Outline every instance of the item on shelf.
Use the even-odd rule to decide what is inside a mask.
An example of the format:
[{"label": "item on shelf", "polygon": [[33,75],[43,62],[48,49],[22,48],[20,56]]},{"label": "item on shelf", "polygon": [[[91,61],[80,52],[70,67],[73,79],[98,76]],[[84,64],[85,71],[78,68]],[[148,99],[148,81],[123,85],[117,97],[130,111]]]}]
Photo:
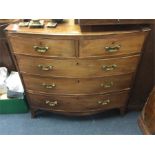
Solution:
[{"label": "item on shelf", "polygon": [[52,22],[57,23],[62,23],[63,21],[63,19],[52,19]]},{"label": "item on shelf", "polygon": [[28,27],[29,25],[29,23],[31,19],[24,19],[20,20],[20,22],[18,24],[18,26],[23,27]]},{"label": "item on shelf", "polygon": [[[23,90],[19,76],[17,72],[11,72],[10,76],[7,79],[7,68],[3,67],[0,67],[0,82],[4,81],[3,82],[4,88],[5,86],[5,91],[3,91],[3,94],[0,94],[0,114],[9,114],[20,113],[24,113],[28,112],[28,108],[25,98],[24,100]],[[8,89],[12,89],[14,91],[12,91]],[[16,91],[18,92],[15,92]],[[12,98],[13,97],[15,98]]]},{"label": "item on shelf", "polygon": [[54,22],[51,21],[47,23],[46,26],[46,27],[50,28],[54,28],[58,25],[56,24],[58,23]]},{"label": "item on shelf", "polygon": [[24,97],[24,93],[20,92],[13,91],[9,90],[7,90],[7,97],[10,98],[14,98],[23,99]]},{"label": "item on shelf", "polygon": [[0,95],[0,100],[4,99],[2,100],[7,99],[8,99],[7,94],[3,93],[5,94]]},{"label": "item on shelf", "polygon": [[5,79],[6,80],[8,75],[8,71],[6,67],[0,67],[0,94],[3,94],[7,92],[7,88],[5,83]]},{"label": "item on shelf", "polygon": [[24,89],[22,84],[21,81],[20,76],[19,78],[19,73],[17,72],[12,71],[8,78],[6,80],[6,85],[8,90],[7,91],[7,96],[11,98],[23,98]]},{"label": "item on shelf", "polygon": [[30,19],[23,19],[23,22],[30,22],[32,20]]},{"label": "item on shelf", "polygon": [[20,22],[18,25],[21,27],[28,27],[29,26],[29,22]]},{"label": "item on shelf", "polygon": [[44,26],[44,20],[34,19],[29,22],[29,27],[32,28],[43,28]]}]

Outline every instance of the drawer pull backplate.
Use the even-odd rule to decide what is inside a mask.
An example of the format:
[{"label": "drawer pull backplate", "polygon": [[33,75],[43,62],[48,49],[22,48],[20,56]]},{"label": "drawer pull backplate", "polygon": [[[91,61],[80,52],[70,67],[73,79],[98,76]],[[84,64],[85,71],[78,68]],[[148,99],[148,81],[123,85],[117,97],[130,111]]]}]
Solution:
[{"label": "drawer pull backplate", "polygon": [[111,71],[117,68],[117,65],[115,64],[111,64],[113,65],[103,65],[102,68],[104,71]]},{"label": "drawer pull backplate", "polygon": [[38,66],[41,70],[46,71],[54,69],[53,68],[53,66],[49,65],[43,65],[39,64]]},{"label": "drawer pull backplate", "polygon": [[113,82],[111,81],[112,82],[101,83],[101,87],[107,88],[111,88],[113,86]]},{"label": "drawer pull backplate", "polygon": [[107,100],[101,101],[102,100],[98,101],[98,104],[102,105],[106,105],[110,103],[110,100],[108,98]]},{"label": "drawer pull backplate", "polygon": [[107,52],[111,53],[119,51],[119,50],[121,47],[121,45],[112,45],[110,46],[106,46],[105,49]]},{"label": "drawer pull backplate", "polygon": [[33,46],[33,48],[34,48],[36,52],[40,53],[44,53],[48,51],[48,47],[40,46]]},{"label": "drawer pull backplate", "polygon": [[46,100],[45,103],[51,107],[55,107],[58,103],[57,101],[52,101]]},{"label": "drawer pull backplate", "polygon": [[56,85],[55,83],[50,84],[42,83],[42,87],[43,86],[48,89],[51,89],[57,86]]}]

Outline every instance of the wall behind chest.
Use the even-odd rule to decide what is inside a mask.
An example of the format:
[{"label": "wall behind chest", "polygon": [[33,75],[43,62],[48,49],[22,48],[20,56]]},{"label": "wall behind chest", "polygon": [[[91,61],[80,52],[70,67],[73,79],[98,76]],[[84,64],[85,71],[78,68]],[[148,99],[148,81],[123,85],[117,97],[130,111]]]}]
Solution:
[{"label": "wall behind chest", "polygon": [[11,70],[15,70],[15,66],[13,62],[10,54],[10,50],[8,44],[5,34],[4,29],[7,25],[6,23],[0,23],[0,66],[2,66],[7,67],[11,72]]},{"label": "wall behind chest", "polygon": [[155,26],[154,24],[150,26],[151,28],[151,30],[147,38],[143,48],[143,54],[141,59],[141,63],[139,65],[138,69],[134,86],[129,102],[129,109],[141,109],[146,101],[148,97],[148,96],[151,91],[153,87],[155,82],[154,81],[155,77],[154,65],[155,47]]}]

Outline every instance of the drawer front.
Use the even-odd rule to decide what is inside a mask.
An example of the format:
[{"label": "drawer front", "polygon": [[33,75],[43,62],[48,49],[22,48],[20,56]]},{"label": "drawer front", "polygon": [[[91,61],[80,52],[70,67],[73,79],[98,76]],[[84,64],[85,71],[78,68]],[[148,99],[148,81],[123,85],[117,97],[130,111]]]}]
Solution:
[{"label": "drawer front", "polygon": [[115,58],[109,59],[88,60],[81,60],[77,59],[73,60],[74,59],[62,60],[49,59],[37,58],[22,56],[18,56],[20,55],[16,56],[16,57],[18,61],[18,65],[20,69],[21,72],[29,73],[31,74],[45,76],[49,76],[70,77],[99,77],[124,74],[130,73],[135,71],[138,63],[139,61],[140,56],[138,55],[130,57]]},{"label": "drawer front", "polygon": [[46,95],[42,95],[28,94],[30,101],[30,103],[32,107],[36,107],[41,109],[54,110],[52,111],[78,112],[96,110],[101,110],[115,108],[123,107],[126,103],[128,98],[128,92],[124,91],[126,92],[111,94],[107,95],[103,95],[79,96],[64,96],[58,95],[60,96],[54,95],[55,96],[49,95],[51,96]]},{"label": "drawer front", "polygon": [[[78,78],[50,78],[34,76],[27,75],[23,75],[23,79],[27,90],[31,90],[33,91],[50,93],[57,94],[101,94],[109,92],[117,91],[129,88],[131,87],[133,78],[133,74],[129,74],[125,75],[122,75],[109,77],[99,78],[88,78],[84,79]],[[121,78],[121,82],[120,80]]]},{"label": "drawer front", "polygon": [[75,44],[73,40],[53,40],[49,38],[48,39],[44,38],[39,38],[33,37],[35,38],[22,37],[24,38],[18,37],[10,37],[10,42],[11,40],[13,50],[15,53],[22,54],[30,55],[35,56],[51,56],[68,57],[75,57]]},{"label": "drawer front", "polygon": [[102,39],[98,39],[82,40],[80,42],[80,57],[103,57],[117,55],[122,55],[136,53],[140,53],[146,36],[147,32],[142,32],[140,33],[131,34],[119,35],[113,35],[109,36]]}]

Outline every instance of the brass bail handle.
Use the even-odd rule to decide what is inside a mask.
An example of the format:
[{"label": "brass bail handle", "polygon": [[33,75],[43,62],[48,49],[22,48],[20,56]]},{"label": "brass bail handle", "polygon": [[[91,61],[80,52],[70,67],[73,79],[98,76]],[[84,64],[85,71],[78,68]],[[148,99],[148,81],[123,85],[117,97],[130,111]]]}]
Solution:
[{"label": "brass bail handle", "polygon": [[121,45],[113,45],[109,46],[106,46],[105,49],[107,52],[111,52],[110,53],[119,51],[119,50],[121,47]]},{"label": "brass bail handle", "polygon": [[98,104],[102,105],[106,105],[110,103],[110,100],[108,98],[107,100],[101,101],[102,100],[98,101]]},{"label": "brass bail handle", "polygon": [[117,68],[117,65],[115,64],[111,64],[113,65],[103,65],[102,68],[104,71],[111,71]]},{"label": "brass bail handle", "polygon": [[111,80],[110,82],[102,83],[101,82],[101,87],[107,88],[111,88],[114,84]]},{"label": "brass bail handle", "polygon": [[49,65],[45,65],[39,64],[38,66],[41,70],[46,71],[52,70],[53,68],[53,66]]},{"label": "brass bail handle", "polygon": [[43,86],[48,89],[51,89],[57,86],[56,85],[55,83],[50,84],[42,83],[42,87]]},{"label": "brass bail handle", "polygon": [[58,101],[52,101],[46,100],[45,103],[51,107],[55,107],[58,103]]},{"label": "brass bail handle", "polygon": [[49,48],[46,46],[33,46],[33,47],[35,50],[36,51],[39,53],[43,53],[47,52]]}]

